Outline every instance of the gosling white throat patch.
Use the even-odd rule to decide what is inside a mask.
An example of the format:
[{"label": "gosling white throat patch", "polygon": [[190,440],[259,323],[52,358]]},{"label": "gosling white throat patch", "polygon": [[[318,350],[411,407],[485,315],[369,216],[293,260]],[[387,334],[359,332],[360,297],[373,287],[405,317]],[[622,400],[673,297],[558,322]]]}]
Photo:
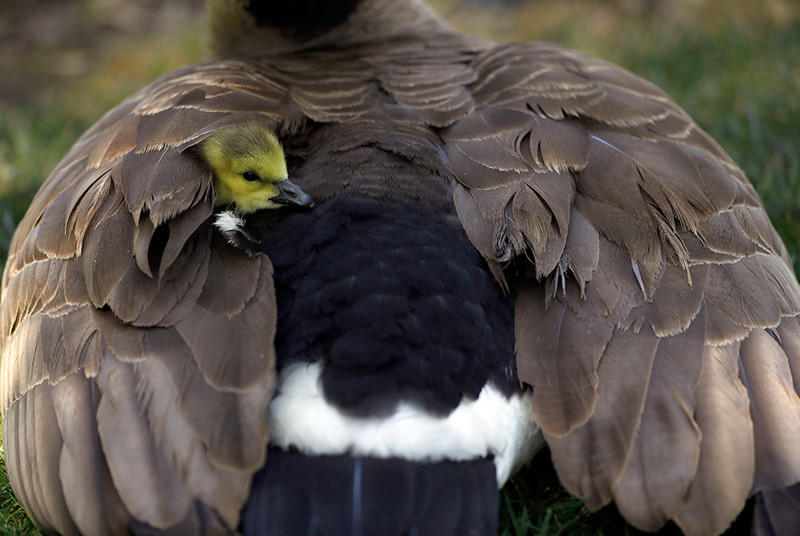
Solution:
[{"label": "gosling white throat patch", "polygon": [[257,252],[252,248],[261,242],[254,238],[245,228],[246,223],[243,217],[232,210],[226,210],[216,215],[214,223],[214,227],[224,236],[229,244],[243,251],[253,257]]},{"label": "gosling white throat patch", "polygon": [[221,233],[227,237],[232,233],[240,232],[244,229],[245,222],[243,218],[232,210],[227,210],[217,214],[215,220],[214,225]]}]

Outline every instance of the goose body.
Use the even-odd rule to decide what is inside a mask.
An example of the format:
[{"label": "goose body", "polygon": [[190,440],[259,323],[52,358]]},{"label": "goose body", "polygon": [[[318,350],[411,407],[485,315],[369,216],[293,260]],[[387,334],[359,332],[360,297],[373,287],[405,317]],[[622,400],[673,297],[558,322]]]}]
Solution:
[{"label": "goose body", "polygon": [[[335,14],[298,4],[310,20],[268,2],[213,1],[210,28],[220,59],[171,71],[127,99],[83,135],[45,182],[16,232],[2,282],[0,394],[8,472],[17,496],[43,531],[63,534],[172,533],[177,534],[276,533],[388,534],[489,534],[496,528],[497,486],[546,439],[563,486],[594,510],[613,501],[630,524],[652,532],[671,519],[688,535],[718,535],[736,518],[750,495],[757,494],[756,527],[767,535],[793,523],[783,490],[800,481],[800,291],[787,254],[750,182],[729,156],[659,89],[616,66],[545,43],[494,44],[457,33],[417,0],[342,2]],[[221,131],[260,124],[282,142],[288,176],[316,203],[310,212],[254,211],[247,218],[215,216],[214,171],[196,151]],[[408,414],[418,418],[418,438],[396,423]],[[386,481],[403,482],[390,497],[379,492]]]}]

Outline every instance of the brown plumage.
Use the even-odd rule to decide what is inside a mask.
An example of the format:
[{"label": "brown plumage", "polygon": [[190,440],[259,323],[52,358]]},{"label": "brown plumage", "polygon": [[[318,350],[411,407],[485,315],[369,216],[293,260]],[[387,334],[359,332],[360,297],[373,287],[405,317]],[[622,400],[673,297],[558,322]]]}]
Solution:
[{"label": "brown plumage", "polygon": [[[420,139],[409,158],[424,166],[444,153],[450,169],[442,173],[467,236],[503,286],[509,264],[520,273],[514,287],[518,379],[533,388],[532,414],[544,432],[563,485],[593,510],[614,501],[629,522],[647,531],[673,520],[689,535],[719,535],[739,513],[750,493],[782,489],[800,481],[800,292],[786,252],[750,182],[728,155],[658,88],[613,65],[543,42],[497,45],[455,33],[419,2],[366,1],[345,25],[301,43],[240,16],[233,1],[220,1],[211,16],[218,48],[227,58],[170,72],[127,99],[82,136],[45,182],[15,234],[2,284],[0,393],[8,470],[17,495],[42,530],[67,534],[117,533],[133,522],[190,533],[235,530],[252,475],[264,463],[269,434],[264,416],[274,385],[275,300],[268,257],[241,255],[210,226],[213,203],[210,169],[189,149],[222,127],[259,120],[280,134],[291,166],[332,140],[313,136],[321,124],[352,123],[336,143],[369,146],[373,124]],[[306,169],[309,191],[323,201],[345,186],[340,175]],[[365,185],[382,196],[391,188],[415,189],[415,184]],[[358,162],[345,161],[339,169],[357,169]]]}]

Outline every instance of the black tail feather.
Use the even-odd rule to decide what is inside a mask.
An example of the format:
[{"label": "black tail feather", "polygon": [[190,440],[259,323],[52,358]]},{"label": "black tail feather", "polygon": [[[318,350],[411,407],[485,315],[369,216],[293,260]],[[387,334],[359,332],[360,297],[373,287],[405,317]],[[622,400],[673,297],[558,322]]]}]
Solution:
[{"label": "black tail feather", "polygon": [[480,535],[496,535],[499,500],[494,463],[488,459],[459,462],[444,461],[432,463],[342,455],[334,456],[307,456],[301,453],[270,449],[267,464],[254,478],[250,499],[243,512],[241,531],[246,535],[414,536]]}]

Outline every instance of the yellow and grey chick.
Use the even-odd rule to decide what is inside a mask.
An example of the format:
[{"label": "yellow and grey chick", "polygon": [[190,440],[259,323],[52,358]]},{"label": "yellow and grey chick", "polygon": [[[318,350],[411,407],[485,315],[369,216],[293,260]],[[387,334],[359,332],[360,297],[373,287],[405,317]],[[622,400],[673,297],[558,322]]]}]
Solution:
[{"label": "yellow and grey chick", "polygon": [[284,151],[277,137],[269,128],[257,123],[247,123],[223,129],[206,138],[198,147],[200,153],[210,166],[214,175],[213,184],[216,194],[215,207],[235,205],[235,211],[240,214],[247,214],[262,209],[272,209],[287,205],[307,209],[313,206],[313,199],[294,183],[288,179],[288,174]]}]

